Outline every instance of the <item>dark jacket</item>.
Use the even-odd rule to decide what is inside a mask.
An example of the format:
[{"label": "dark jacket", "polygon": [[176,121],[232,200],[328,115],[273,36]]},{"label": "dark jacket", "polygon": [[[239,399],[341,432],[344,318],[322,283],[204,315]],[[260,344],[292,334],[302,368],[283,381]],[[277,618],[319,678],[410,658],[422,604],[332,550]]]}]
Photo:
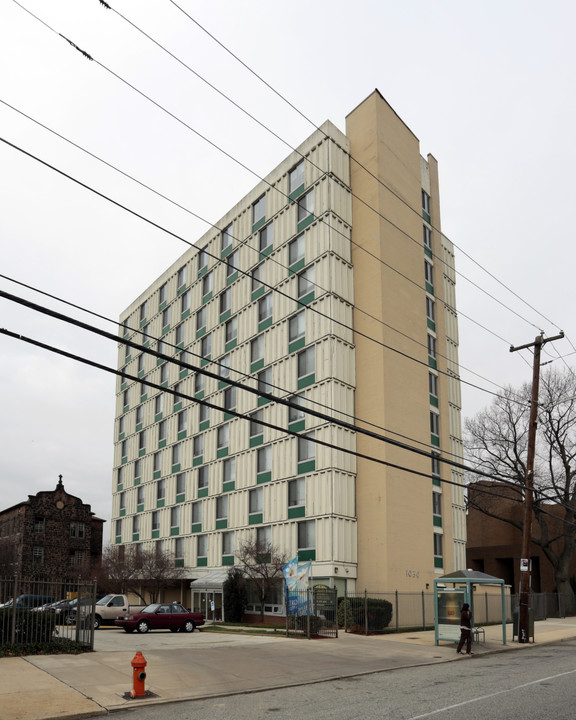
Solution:
[{"label": "dark jacket", "polygon": [[466,628],[471,629],[471,623],[472,613],[470,609],[463,609],[461,612],[461,628]]}]

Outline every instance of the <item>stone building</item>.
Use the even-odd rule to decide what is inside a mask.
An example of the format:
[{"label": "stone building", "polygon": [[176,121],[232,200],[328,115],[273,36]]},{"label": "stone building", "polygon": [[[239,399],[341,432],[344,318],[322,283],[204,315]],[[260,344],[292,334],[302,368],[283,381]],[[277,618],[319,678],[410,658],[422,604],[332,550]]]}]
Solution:
[{"label": "stone building", "polygon": [[63,580],[76,578],[84,571],[91,567],[102,555],[103,520],[95,516],[90,507],[79,498],[67,493],[60,477],[55,490],[39,492],[35,495],[29,495],[27,500],[0,512],[0,575],[8,576],[18,572],[21,576],[41,580]]}]

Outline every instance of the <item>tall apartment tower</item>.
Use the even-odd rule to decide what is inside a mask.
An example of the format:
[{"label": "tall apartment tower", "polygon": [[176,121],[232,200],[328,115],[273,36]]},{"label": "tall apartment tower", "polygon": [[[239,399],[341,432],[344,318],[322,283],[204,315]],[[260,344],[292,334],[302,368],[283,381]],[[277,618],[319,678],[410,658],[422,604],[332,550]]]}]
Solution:
[{"label": "tall apartment tower", "polygon": [[[313,583],[373,592],[425,590],[438,575],[465,567],[465,515],[461,475],[440,459],[461,459],[460,398],[453,248],[440,231],[437,163],[433,157],[421,158],[418,140],[376,90],[347,117],[346,135],[328,121],[309,137],[123,312],[118,367],[130,377],[117,379],[112,544],[154,546],[172,552],[190,580],[201,580],[234,564],[236,550],[248,539],[270,542],[291,557],[312,561]],[[146,353],[151,349],[188,364],[188,368]],[[136,349],[124,343],[125,338],[142,346]],[[281,595],[272,609],[281,613]],[[291,401],[290,408],[275,398]]]}]

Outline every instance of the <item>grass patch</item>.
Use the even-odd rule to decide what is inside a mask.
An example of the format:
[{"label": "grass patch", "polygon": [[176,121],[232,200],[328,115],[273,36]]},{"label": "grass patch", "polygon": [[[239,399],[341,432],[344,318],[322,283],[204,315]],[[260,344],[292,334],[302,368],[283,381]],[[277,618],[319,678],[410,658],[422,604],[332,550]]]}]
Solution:
[{"label": "grass patch", "polygon": [[74,654],[79,654],[93,651],[88,647],[75,641],[66,639],[62,639],[57,641],[32,643],[17,645],[0,645],[0,658],[7,657],[16,657],[32,655],[51,655]]},{"label": "grass patch", "polygon": [[285,632],[285,625],[278,626],[232,623],[220,623],[212,625],[206,625],[201,628],[201,632],[230,633],[253,634],[258,635],[271,635]]}]

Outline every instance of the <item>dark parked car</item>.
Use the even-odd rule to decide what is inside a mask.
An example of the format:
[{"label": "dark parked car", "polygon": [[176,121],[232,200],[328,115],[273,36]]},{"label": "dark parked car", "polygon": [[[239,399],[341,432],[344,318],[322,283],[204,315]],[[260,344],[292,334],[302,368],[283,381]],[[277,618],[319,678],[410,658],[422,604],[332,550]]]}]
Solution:
[{"label": "dark parked car", "polygon": [[119,617],[115,620],[115,624],[123,628],[126,632],[130,633],[136,630],[140,633],[144,633],[154,629],[168,629],[172,632],[193,632],[199,626],[204,624],[204,618],[202,614],[197,612],[190,612],[178,603],[167,604],[155,603],[149,605],[139,612],[134,614]]}]

